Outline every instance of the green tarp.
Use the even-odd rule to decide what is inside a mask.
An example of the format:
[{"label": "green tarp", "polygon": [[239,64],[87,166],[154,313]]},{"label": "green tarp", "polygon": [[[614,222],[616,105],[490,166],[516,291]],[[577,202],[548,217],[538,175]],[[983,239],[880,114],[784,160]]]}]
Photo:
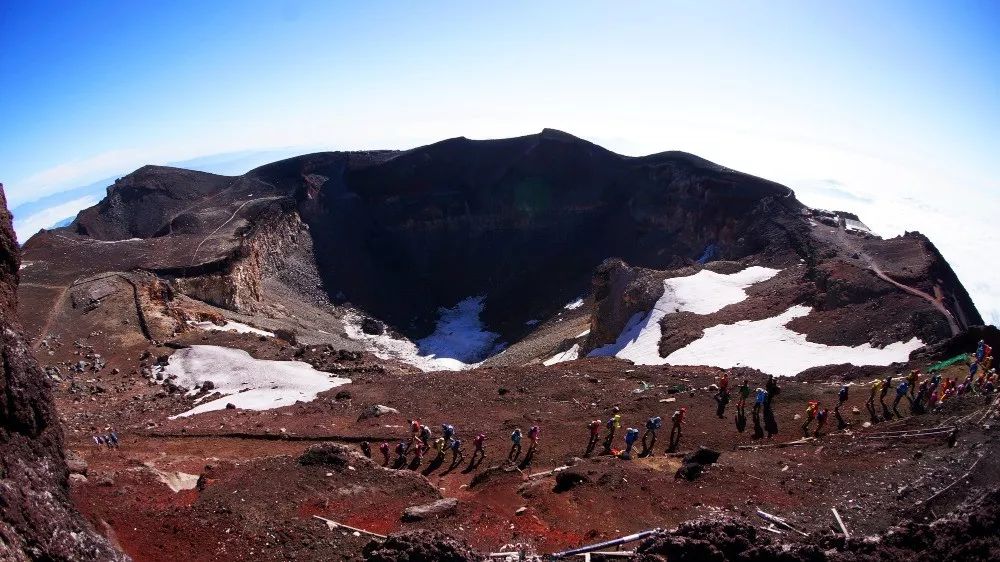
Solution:
[{"label": "green tarp", "polygon": [[959,355],[944,361],[939,362],[929,367],[929,372],[935,372],[943,369],[949,366],[962,362],[964,363],[967,362],[969,357],[968,354],[961,354]]}]

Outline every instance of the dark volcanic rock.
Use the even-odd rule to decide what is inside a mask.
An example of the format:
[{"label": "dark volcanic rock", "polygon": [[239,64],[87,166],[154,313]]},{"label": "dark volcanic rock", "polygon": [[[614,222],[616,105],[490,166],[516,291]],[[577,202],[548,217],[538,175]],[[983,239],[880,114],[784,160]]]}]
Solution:
[{"label": "dark volcanic rock", "polygon": [[483,559],[482,555],[473,550],[464,542],[440,532],[422,529],[392,534],[384,541],[372,541],[362,550],[365,562],[475,562]]},{"label": "dark volcanic rock", "polygon": [[310,446],[299,457],[299,463],[303,465],[319,465],[333,468],[339,470],[345,470],[353,462],[358,462],[362,457],[355,451],[346,445],[328,442],[324,442]]},{"label": "dark volcanic rock", "polygon": [[127,560],[88,526],[72,507],[68,497],[68,471],[63,452],[63,440],[48,381],[27,348],[16,322],[16,290],[19,266],[18,250],[3,190],[0,184],[0,560]]},{"label": "dark volcanic rock", "polygon": [[708,465],[716,463],[721,455],[721,453],[717,451],[704,447],[699,447],[697,450],[685,456],[683,460],[684,463],[696,463],[704,465]]},{"label": "dark volcanic rock", "polygon": [[994,531],[1000,523],[1000,488],[994,488],[984,494],[976,495],[954,511],[930,523],[905,522],[889,531],[877,541],[855,538],[845,542],[842,537],[833,540],[821,535],[813,535],[800,542],[784,542],[779,538],[761,531],[749,521],[733,517],[706,518],[682,523],[676,530],[660,533],[645,540],[638,546],[636,560],[640,562],[686,561],[759,562],[774,560],[793,562],[856,562],[935,560],[1000,560],[1000,539]]},{"label": "dark volcanic rock", "polygon": [[362,321],[361,328],[364,333],[371,335],[382,335],[385,331],[385,326],[381,322],[369,317],[365,317]]}]

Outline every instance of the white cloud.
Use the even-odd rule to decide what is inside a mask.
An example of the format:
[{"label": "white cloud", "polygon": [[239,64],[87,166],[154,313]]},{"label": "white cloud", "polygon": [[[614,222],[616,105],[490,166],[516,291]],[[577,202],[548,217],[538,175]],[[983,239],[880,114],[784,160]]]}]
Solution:
[{"label": "white cloud", "polygon": [[96,204],[99,200],[92,196],[86,196],[53,206],[23,218],[14,217],[14,228],[21,243],[22,243],[43,228],[49,228],[68,218],[74,217],[80,211]]}]

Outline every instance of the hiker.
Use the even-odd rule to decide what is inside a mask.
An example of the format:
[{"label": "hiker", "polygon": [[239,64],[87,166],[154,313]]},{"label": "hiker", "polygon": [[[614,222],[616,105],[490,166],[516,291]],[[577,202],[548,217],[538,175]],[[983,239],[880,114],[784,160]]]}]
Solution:
[{"label": "hiker", "polygon": [[622,456],[623,459],[631,459],[631,453],[634,445],[638,438],[639,430],[635,428],[628,428],[625,433],[624,437],[626,446],[624,452]]},{"label": "hiker", "polygon": [[986,357],[985,350],[985,344],[984,340],[979,340],[975,354],[975,358],[977,362],[981,361]]},{"label": "hiker", "polygon": [[414,458],[410,466],[413,468],[419,467],[422,462],[423,456],[429,449],[422,444],[423,442],[418,440],[418,443],[413,447],[414,451]]},{"label": "hiker", "polygon": [[911,401],[911,413],[916,414],[920,414],[924,412],[923,400],[928,396],[929,381],[925,380],[920,383],[919,388],[915,396]]},{"label": "hiker", "polygon": [[892,387],[892,376],[890,375],[885,378],[880,391],[879,400],[880,404],[885,408],[886,406],[885,399],[889,391]]},{"label": "hiker", "polygon": [[816,429],[814,433],[814,437],[820,437],[823,428],[828,418],[828,410],[825,408],[821,408],[816,414],[817,425]]},{"label": "hiker", "polygon": [[119,442],[118,437],[116,433],[113,428],[107,428],[109,431],[105,438],[105,440],[109,449],[119,449]]},{"label": "hiker", "polygon": [[434,442],[434,448],[437,453],[435,458],[435,462],[443,462],[448,447],[448,443],[443,436],[435,439]]},{"label": "hiker", "polygon": [[841,386],[841,387],[838,393],[838,403],[835,409],[839,410],[847,401],[849,397],[849,385],[845,384]]},{"label": "hiker", "polygon": [[717,409],[716,414],[719,419],[724,419],[726,407],[730,400],[728,390],[724,390],[720,385],[720,389],[714,397],[717,403]]},{"label": "hiker", "polygon": [[372,455],[371,447],[369,441],[363,441],[360,445],[362,451],[365,457],[370,459]]},{"label": "hiker", "polygon": [[446,441],[450,440],[455,434],[455,428],[451,425],[446,423],[442,425],[442,435]]},{"label": "hiker", "polygon": [[390,459],[390,445],[386,442],[382,442],[379,447],[380,452],[383,457],[383,462],[382,466],[388,466]]},{"label": "hiker", "polygon": [[516,428],[511,434],[510,438],[512,443],[512,445],[508,455],[508,461],[514,461],[521,456],[521,447],[522,433],[520,428]]},{"label": "hiker", "polygon": [[893,403],[893,411],[897,417],[902,417],[898,411],[898,405],[901,400],[904,396],[913,403],[911,399],[908,394],[908,383],[905,379],[897,386],[896,391],[896,396]]},{"label": "hiker", "polygon": [[484,433],[478,433],[474,440],[474,451],[470,460],[470,464],[475,463],[477,459],[482,460],[485,456],[485,443],[486,437]]},{"label": "hiker", "polygon": [[612,411],[613,415],[608,421],[606,425],[608,432],[604,444],[604,454],[609,454],[611,451],[614,439],[618,428],[621,428],[621,416],[619,407],[615,406]]},{"label": "hiker", "polygon": [[415,437],[419,436],[422,427],[419,420],[409,420],[411,432],[411,437]]},{"label": "hiker", "polygon": [[586,456],[592,452],[600,438],[600,431],[603,424],[601,420],[593,420],[588,424],[589,432],[589,437],[585,455]]},{"label": "hiker", "polygon": [[642,437],[642,455],[648,454],[648,452],[653,450],[657,439],[656,432],[662,425],[662,420],[660,416],[655,416],[648,419],[645,426],[645,431]]},{"label": "hiker", "polygon": [[419,435],[411,440],[407,453],[410,449],[415,450],[417,456],[422,456],[429,448],[421,438]]},{"label": "hiker", "polygon": [[866,404],[870,409],[874,409],[874,403],[876,396],[880,393],[882,389],[883,383],[882,379],[876,379],[872,384],[869,398],[866,402]]},{"label": "hiker", "polygon": [[753,407],[752,412],[755,417],[759,415],[761,409],[767,400],[767,391],[762,388],[758,387],[755,391],[755,401]]},{"label": "hiker", "polygon": [[775,377],[771,374],[764,388],[767,392],[763,407],[763,418],[765,429],[770,439],[779,432],[776,418],[773,409],[773,402],[776,397],[782,391],[778,385]]},{"label": "hiker", "polygon": [[450,447],[452,454],[452,461],[451,466],[456,466],[464,460],[464,455],[461,449],[462,445],[462,441],[453,437],[450,442]]},{"label": "hiker", "polygon": [[534,452],[537,446],[540,434],[540,428],[536,425],[530,428],[528,432],[528,437],[530,442],[529,449],[529,454]]},{"label": "hiker", "polygon": [[745,410],[746,401],[750,393],[750,389],[749,387],[748,380],[744,377],[742,384],[738,388],[738,395],[737,410]]},{"label": "hiker", "polygon": [[764,409],[770,409],[774,400],[780,392],[781,390],[774,375],[770,375],[765,387],[766,392],[767,390],[767,396],[764,405]]},{"label": "hiker", "polygon": [[938,389],[934,389],[930,394],[928,402],[928,407],[933,411],[938,406],[940,397]]},{"label": "hiker", "polygon": [[968,366],[969,372],[970,375],[974,375],[977,373],[979,365],[978,362],[974,361],[970,361]]},{"label": "hiker", "polygon": [[429,450],[431,443],[432,433],[430,429],[427,425],[422,425],[420,429],[419,439],[425,452]]},{"label": "hiker", "polygon": [[98,450],[100,450],[104,444],[104,439],[103,435],[94,435],[93,439]]},{"label": "hiker", "polygon": [[675,411],[671,418],[672,425],[670,437],[670,442],[667,452],[672,452],[676,450],[679,445],[682,434],[682,426],[686,412],[686,407],[681,407],[680,409]]},{"label": "hiker", "polygon": [[906,381],[909,389],[910,397],[912,399],[916,391],[917,387],[917,383],[919,379],[920,375],[919,370],[913,369],[908,376]]},{"label": "hiker", "polygon": [[813,401],[809,401],[805,412],[806,420],[802,426],[804,436],[808,437],[808,428],[814,420],[819,409],[819,402],[814,400]]},{"label": "hiker", "polygon": [[405,458],[407,451],[407,444],[401,441],[397,445],[395,449],[397,457],[396,461],[399,465],[405,463]]},{"label": "hiker", "polygon": [[720,393],[728,393],[729,377],[728,373],[723,372],[719,379],[718,386]]}]

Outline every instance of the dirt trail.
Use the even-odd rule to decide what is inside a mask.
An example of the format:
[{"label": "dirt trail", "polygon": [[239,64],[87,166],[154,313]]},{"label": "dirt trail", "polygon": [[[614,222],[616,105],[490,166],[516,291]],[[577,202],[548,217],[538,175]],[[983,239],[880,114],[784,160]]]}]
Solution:
[{"label": "dirt trail", "polygon": [[54,289],[62,289],[54,302],[54,306],[47,312],[45,320],[40,331],[35,341],[31,342],[30,347],[31,351],[37,351],[48,334],[54,318],[62,309],[62,305],[70,286],[62,287],[46,287]]}]

